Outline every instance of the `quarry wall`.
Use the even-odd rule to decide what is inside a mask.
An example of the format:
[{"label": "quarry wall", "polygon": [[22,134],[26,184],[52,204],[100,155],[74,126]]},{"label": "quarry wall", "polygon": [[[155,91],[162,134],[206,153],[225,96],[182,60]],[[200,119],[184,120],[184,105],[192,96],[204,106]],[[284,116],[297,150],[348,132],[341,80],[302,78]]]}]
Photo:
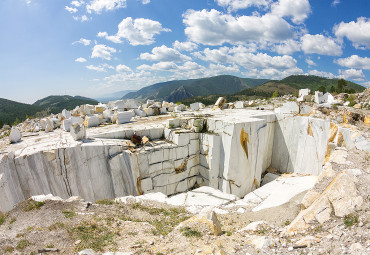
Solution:
[{"label": "quarry wall", "polygon": [[[151,127],[138,129],[124,127],[111,131],[107,130],[93,133],[82,143],[59,143],[43,148],[14,151],[0,156],[0,211],[9,211],[17,204],[34,195],[51,194],[64,198],[79,196],[89,201],[154,192],[160,192],[170,195],[186,191],[197,185],[205,185],[242,197],[260,186],[262,174],[270,165],[282,172],[291,172],[318,175],[333,146],[341,146],[369,150],[368,144],[362,135],[351,130],[331,123],[325,120],[289,114],[276,114],[272,112],[256,112],[243,114],[237,113],[223,116],[209,117],[184,118],[169,122],[164,126]],[[141,136],[146,136],[155,141],[151,145],[133,148],[125,144],[122,139],[129,139],[134,132]],[[194,132],[194,123],[205,126],[202,132]]]}]

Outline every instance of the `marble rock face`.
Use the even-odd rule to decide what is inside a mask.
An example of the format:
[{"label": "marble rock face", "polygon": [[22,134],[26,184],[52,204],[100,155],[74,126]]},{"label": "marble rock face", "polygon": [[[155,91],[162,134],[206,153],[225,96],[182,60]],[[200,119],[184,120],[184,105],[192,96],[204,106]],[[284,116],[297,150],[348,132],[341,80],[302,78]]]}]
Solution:
[{"label": "marble rock face", "polygon": [[20,132],[16,127],[12,127],[11,130],[9,137],[10,143],[16,143],[20,141],[22,137],[21,133]]},{"label": "marble rock face", "polygon": [[[327,144],[344,144],[349,148],[368,148],[368,144],[366,138],[352,130],[338,126],[325,120],[289,114],[278,114],[268,111],[263,112],[259,111],[229,109],[224,111],[212,111],[212,115],[199,117],[189,116],[155,122],[133,122],[126,125],[112,125],[89,129],[79,123],[83,120],[72,116],[72,122],[76,119],[80,120],[70,126],[70,135],[58,130],[52,133],[42,135],[42,142],[29,142],[30,137],[24,138],[28,142],[11,145],[14,151],[0,155],[0,211],[8,211],[18,203],[34,195],[51,194],[65,199],[71,196],[79,196],[89,201],[122,196],[147,194],[160,192],[166,195],[175,195],[168,200],[197,207],[198,202],[230,203],[229,198],[252,196],[256,192],[266,191],[264,201],[274,200],[278,201],[294,193],[287,188],[287,193],[273,199],[274,190],[285,189],[284,185],[278,179],[260,187],[262,173],[271,166],[282,172],[318,175],[331,152]],[[142,137],[147,136],[151,141],[147,145],[129,150],[125,139],[129,139],[135,133]],[[300,175],[292,179],[284,179],[284,184],[301,185],[297,190],[312,182],[307,179],[303,185],[300,181]],[[214,191],[194,190],[188,194],[183,193],[195,187],[195,185],[206,185]],[[124,112],[132,117],[135,110]],[[89,139],[82,142],[75,141],[85,139],[87,131]],[[97,116],[86,116],[90,119]],[[27,146],[20,150],[19,146]]]}]

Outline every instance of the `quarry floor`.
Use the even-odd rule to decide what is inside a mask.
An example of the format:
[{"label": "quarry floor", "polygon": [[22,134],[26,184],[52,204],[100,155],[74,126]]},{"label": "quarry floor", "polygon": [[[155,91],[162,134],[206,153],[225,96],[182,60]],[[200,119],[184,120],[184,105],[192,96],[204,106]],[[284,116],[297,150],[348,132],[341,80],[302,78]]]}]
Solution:
[{"label": "quarry floor", "polygon": [[[340,165],[333,163],[333,169],[338,173],[344,169],[357,168],[362,170],[357,187],[364,200],[362,207],[356,213],[345,219],[333,216],[330,221],[322,225],[314,225],[304,233],[287,237],[280,234],[287,223],[293,220],[300,210],[301,195],[296,197],[288,203],[281,206],[263,210],[255,213],[248,209],[243,213],[236,212],[236,208],[229,209],[229,213],[216,215],[222,226],[223,234],[216,236],[210,233],[209,229],[198,226],[194,232],[175,227],[181,222],[192,216],[183,208],[154,202],[136,203],[116,203],[111,200],[104,200],[92,204],[81,201],[68,202],[48,201],[44,204],[28,201],[22,203],[4,216],[5,220],[0,226],[0,254],[35,254],[47,252],[46,254],[75,254],[80,251],[90,248],[98,254],[106,252],[123,252],[120,254],[368,254],[370,247],[369,223],[370,209],[370,157],[369,152],[357,151],[348,151],[347,163]],[[268,226],[253,232],[239,231],[252,222],[261,220],[268,221]]]}]

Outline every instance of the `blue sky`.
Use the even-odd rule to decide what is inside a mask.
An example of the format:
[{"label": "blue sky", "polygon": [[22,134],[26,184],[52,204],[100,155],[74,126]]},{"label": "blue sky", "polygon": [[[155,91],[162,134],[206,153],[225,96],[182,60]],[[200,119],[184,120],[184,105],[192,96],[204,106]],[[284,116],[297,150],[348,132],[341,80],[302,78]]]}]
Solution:
[{"label": "blue sky", "polygon": [[207,77],[222,74],[232,74],[240,77],[281,79],[292,74],[310,74],[332,78],[339,77],[370,87],[370,0],[364,0],[218,0],[32,0],[0,0],[0,74],[1,97],[22,102],[32,103],[45,96],[63,94],[97,97],[116,91],[138,89],[154,83],[168,80]]}]

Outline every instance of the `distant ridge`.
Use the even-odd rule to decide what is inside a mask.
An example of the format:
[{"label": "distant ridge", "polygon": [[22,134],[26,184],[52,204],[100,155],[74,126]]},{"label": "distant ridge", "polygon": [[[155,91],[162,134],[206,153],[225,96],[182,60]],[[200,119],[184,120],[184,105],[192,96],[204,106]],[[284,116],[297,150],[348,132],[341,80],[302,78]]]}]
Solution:
[{"label": "distant ridge", "polygon": [[125,96],[126,95],[131,92],[135,92],[138,90],[125,90],[116,92],[113,93],[105,94],[95,98],[94,99],[102,103],[105,103],[109,101],[113,101],[118,100]]},{"label": "distant ridge", "polygon": [[226,95],[233,94],[247,88],[251,88],[262,84],[270,80],[267,79],[259,79],[241,78],[229,75],[222,75],[218,76],[207,78],[169,81],[155,84],[145,87],[135,92],[129,93],[122,98],[125,99],[131,98],[144,101],[148,99],[164,100],[176,102],[190,97],[199,96],[205,96],[213,94],[222,94]]},{"label": "distant ridge", "polygon": [[[331,79],[317,76],[309,75],[293,75],[285,78],[279,81],[277,80],[272,80],[263,84],[252,89],[246,89],[235,94],[240,95],[257,95],[261,96],[270,97],[274,91],[278,91],[279,95],[283,95],[288,94],[298,95],[299,89],[309,88],[312,92],[317,90],[321,87],[325,88],[326,92],[330,92],[332,86],[337,89],[338,79]],[[356,92],[362,92],[366,88],[350,81],[346,81],[347,85],[346,89],[352,89]]]},{"label": "distant ridge", "polygon": [[98,102],[94,99],[78,96],[73,96],[64,95],[60,96],[49,96],[44,98],[37,101],[33,104],[27,104],[21,103],[14,101],[0,98],[0,129],[3,124],[12,124],[17,121],[22,122],[28,117],[41,117],[46,116],[51,113],[55,114],[59,113],[64,109],[72,109],[79,105],[84,104],[97,104]]}]

